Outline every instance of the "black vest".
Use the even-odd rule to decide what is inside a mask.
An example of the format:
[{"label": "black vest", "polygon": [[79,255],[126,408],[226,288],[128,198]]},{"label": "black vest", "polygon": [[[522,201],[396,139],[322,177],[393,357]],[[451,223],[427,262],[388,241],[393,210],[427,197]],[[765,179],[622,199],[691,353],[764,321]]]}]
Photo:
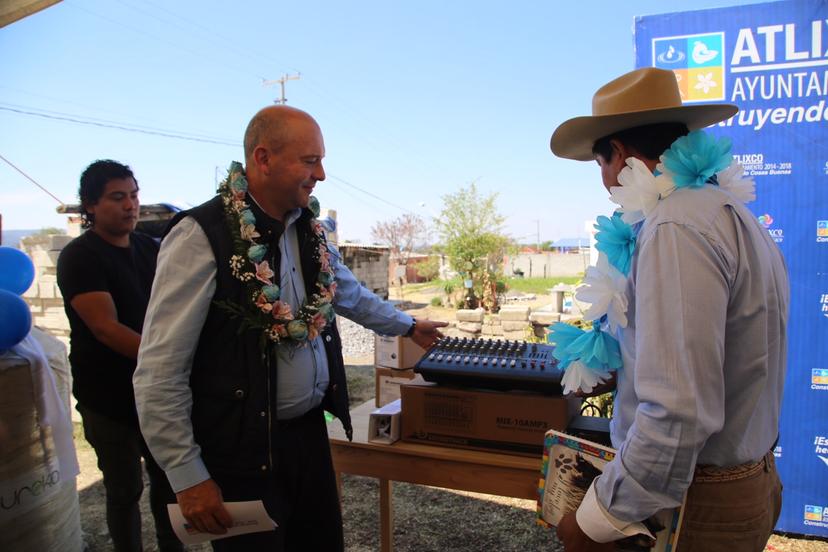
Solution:
[{"label": "black vest", "polygon": [[[201,456],[209,472],[217,474],[248,475],[265,475],[274,467],[273,444],[278,437],[276,418],[276,359],[272,345],[262,349],[260,331],[239,332],[239,321],[217,306],[216,301],[229,300],[241,305],[248,304],[251,300],[243,283],[234,278],[230,270],[229,260],[235,251],[219,195],[203,204],[178,214],[169,224],[167,232],[186,216],[192,216],[206,234],[216,260],[216,289],[195,351],[190,379],[193,401],[191,417],[195,441],[201,448]],[[340,419],[350,440],[352,431],[348,407],[348,396],[340,337],[334,323],[321,333],[328,362],[330,381],[322,406]],[[311,212],[305,209],[296,224],[305,288],[309,291],[314,289],[319,270],[309,250],[314,242],[309,239]],[[274,268],[277,274],[281,255],[277,247],[272,247],[274,254]]]}]

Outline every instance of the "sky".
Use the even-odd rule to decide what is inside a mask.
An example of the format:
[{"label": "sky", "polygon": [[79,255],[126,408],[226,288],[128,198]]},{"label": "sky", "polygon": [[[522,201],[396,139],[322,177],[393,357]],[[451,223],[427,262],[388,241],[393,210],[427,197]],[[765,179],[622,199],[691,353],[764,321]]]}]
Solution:
[{"label": "sky", "polygon": [[[590,113],[592,95],[602,84],[634,68],[634,16],[747,4],[733,0],[551,1],[313,1],[292,2],[256,0],[67,0],[0,29],[0,154],[66,204],[77,202],[78,176],[95,159],[110,158],[131,165],[140,186],[142,203],[171,202],[186,208],[210,199],[231,160],[242,160],[241,137],[252,114],[280,97],[279,85],[264,85],[285,75],[301,75],[286,83],[286,102],[315,116],[323,131],[327,153],[324,163],[328,178],[315,188],[322,207],[337,211],[340,240],[371,242],[371,226],[411,212],[429,222],[441,212],[443,196],[475,183],[481,195],[497,194],[497,210],[505,217],[504,232],[521,243],[586,236],[585,222],[612,210],[596,164],[557,159],[549,150],[550,133],[565,119]],[[58,202],[0,159],[0,209],[4,229],[65,228],[66,216],[55,213]]]}]

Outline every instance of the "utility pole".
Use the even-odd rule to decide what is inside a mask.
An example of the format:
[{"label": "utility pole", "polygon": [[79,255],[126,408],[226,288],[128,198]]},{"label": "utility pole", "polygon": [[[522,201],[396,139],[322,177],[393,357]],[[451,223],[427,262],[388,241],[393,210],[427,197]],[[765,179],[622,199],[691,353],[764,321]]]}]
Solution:
[{"label": "utility pole", "polygon": [[271,80],[262,79],[262,86],[269,87],[278,84],[280,85],[281,95],[279,99],[274,100],[274,104],[282,105],[286,104],[287,100],[285,96],[285,85],[287,81],[292,80],[299,80],[301,75],[298,71],[295,75],[291,75],[285,74],[279,79]]},{"label": "utility pole", "polygon": [[541,252],[540,243],[540,220],[537,219],[535,220],[536,224],[536,242],[537,252],[539,253]]}]

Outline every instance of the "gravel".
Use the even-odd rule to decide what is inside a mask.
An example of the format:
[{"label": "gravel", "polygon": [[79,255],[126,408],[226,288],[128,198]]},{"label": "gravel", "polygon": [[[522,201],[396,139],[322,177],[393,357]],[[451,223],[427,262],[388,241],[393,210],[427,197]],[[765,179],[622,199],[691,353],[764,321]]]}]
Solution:
[{"label": "gravel", "polygon": [[359,357],[369,355],[373,355],[375,334],[372,330],[367,329],[341,316],[337,316],[338,327],[342,342],[342,352],[344,357]]}]

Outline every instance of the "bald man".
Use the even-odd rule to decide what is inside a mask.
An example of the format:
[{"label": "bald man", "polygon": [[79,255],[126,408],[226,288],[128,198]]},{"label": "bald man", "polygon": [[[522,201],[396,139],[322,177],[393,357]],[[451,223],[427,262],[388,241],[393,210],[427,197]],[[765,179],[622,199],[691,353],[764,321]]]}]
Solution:
[{"label": "bald man", "polygon": [[174,218],[159,252],[157,272],[147,312],[134,384],[142,432],[155,458],[165,471],[186,519],[198,530],[221,535],[234,523],[223,502],[262,500],[277,529],[213,541],[214,550],[343,551],[341,515],[324,417],[325,409],[339,418],[349,436],[352,432],[341,344],[333,318],[334,312],[385,335],[406,335],[425,348],[439,338],[441,323],[414,319],[365,289],[342,262],[337,250],[326,242],[311,195],[317,183],[326,179],[322,163],[325,151],[321,130],[315,120],[305,112],[282,105],[261,109],[250,121],[244,137],[245,167],[234,163],[218,196]]}]

